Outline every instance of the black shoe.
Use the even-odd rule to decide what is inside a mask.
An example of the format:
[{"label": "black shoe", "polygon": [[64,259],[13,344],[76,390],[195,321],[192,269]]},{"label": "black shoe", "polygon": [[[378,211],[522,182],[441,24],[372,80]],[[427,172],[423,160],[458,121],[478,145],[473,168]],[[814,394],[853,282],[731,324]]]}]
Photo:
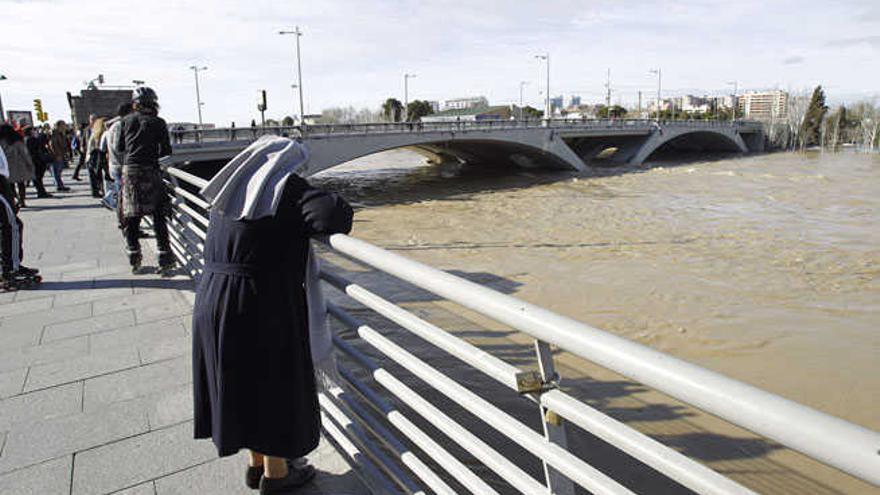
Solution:
[{"label": "black shoe", "polygon": [[282,478],[268,478],[264,476],[261,479],[259,485],[260,495],[287,493],[292,490],[303,486],[314,478],[316,474],[315,468],[311,465],[307,465],[301,468],[294,468],[288,464],[288,475]]},{"label": "black shoe", "polygon": [[38,193],[37,198],[45,199],[54,198],[54,196],[48,193],[42,193],[44,194],[39,194]]},{"label": "black shoe", "polygon": [[68,192],[71,190],[70,188],[66,186],[62,186],[55,189],[59,192]]},{"label": "black shoe", "polygon": [[29,276],[33,276],[39,274],[39,269],[23,266],[25,265],[19,265],[19,268],[18,272],[23,274],[24,275]]},{"label": "black shoe", "polygon": [[[245,483],[248,488],[255,489],[259,489],[260,485],[260,481],[264,471],[263,465],[259,466],[248,466],[246,472]],[[294,461],[287,459],[286,461],[289,470],[296,469]]]},{"label": "black shoe", "polygon": [[142,254],[138,252],[138,253],[129,254],[129,260],[131,267],[131,274],[139,274],[141,268],[142,260]]}]

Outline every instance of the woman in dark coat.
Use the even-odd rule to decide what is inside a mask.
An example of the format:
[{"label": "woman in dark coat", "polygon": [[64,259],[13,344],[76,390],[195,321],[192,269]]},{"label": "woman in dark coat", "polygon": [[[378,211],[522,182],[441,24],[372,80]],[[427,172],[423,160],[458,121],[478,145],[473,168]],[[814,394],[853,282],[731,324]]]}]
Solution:
[{"label": "woman in dark coat", "polygon": [[[260,487],[261,493],[278,493],[309,481],[314,474],[313,467],[296,468],[288,462],[316,449],[319,440],[320,417],[309,337],[309,319],[305,283],[311,236],[350,232],[353,210],[340,196],[314,188],[288,168],[287,172],[268,174],[252,173],[267,163],[266,153],[250,159],[263,161],[255,168],[229,180],[225,186],[207,187],[202,192],[213,201],[204,252],[205,268],[197,292],[193,317],[193,353],[196,438],[212,438],[221,456],[231,455],[246,447],[252,453],[246,481],[251,488]],[[223,189],[243,188],[260,177],[273,183],[258,196],[223,203]],[[268,142],[297,151],[302,146],[284,138],[261,139],[243,153]],[[280,152],[268,160],[289,159],[291,153]],[[218,176],[242,161],[240,154]],[[299,160],[308,161],[302,150]]]}]

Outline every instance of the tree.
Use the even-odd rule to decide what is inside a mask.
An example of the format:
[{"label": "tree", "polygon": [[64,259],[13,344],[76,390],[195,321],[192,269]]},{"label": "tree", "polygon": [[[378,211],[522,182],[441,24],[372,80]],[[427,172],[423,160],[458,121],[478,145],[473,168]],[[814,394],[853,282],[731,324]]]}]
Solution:
[{"label": "tree", "polygon": [[522,114],[524,119],[538,119],[543,118],[544,112],[535,108],[531,106],[526,106],[522,108]]},{"label": "tree", "polygon": [[825,104],[825,95],[821,85],[814,89],[801,126],[801,138],[802,146],[807,146],[821,144],[821,131],[824,118],[828,108]]},{"label": "tree", "polygon": [[388,98],[382,105],[382,110],[385,120],[391,122],[398,122],[402,120],[403,108],[403,104],[395,98]]},{"label": "tree", "polygon": [[602,105],[597,112],[597,117],[602,118],[619,118],[625,116],[627,112],[625,108],[619,105],[612,105],[611,107],[607,107]]},{"label": "tree", "polygon": [[282,120],[282,125],[285,126],[293,126],[295,123],[294,119],[290,116],[285,116]]},{"label": "tree", "polygon": [[424,116],[429,115],[434,113],[432,105],[428,101],[422,100],[415,100],[408,103],[406,110],[406,114],[410,122],[419,121]]}]

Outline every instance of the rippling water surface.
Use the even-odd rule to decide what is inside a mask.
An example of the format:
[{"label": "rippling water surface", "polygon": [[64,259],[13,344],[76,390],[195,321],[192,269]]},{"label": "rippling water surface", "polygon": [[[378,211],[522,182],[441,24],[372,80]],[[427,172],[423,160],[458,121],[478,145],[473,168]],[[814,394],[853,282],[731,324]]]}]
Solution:
[{"label": "rippling water surface", "polygon": [[688,164],[656,163],[645,169],[599,169],[590,173],[524,170],[501,164],[493,167],[441,167],[424,165],[417,155],[402,151],[373,156],[315,177],[325,187],[340,190],[358,206],[354,235],[444,269],[488,273],[515,296],[756,385],[868,427],[880,431],[880,327],[880,156],[859,154],[775,154]]}]

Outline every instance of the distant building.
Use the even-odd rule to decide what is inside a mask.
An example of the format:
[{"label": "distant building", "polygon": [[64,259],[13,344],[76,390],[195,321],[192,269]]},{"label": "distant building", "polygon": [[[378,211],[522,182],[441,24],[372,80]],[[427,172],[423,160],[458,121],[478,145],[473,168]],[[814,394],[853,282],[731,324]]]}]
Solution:
[{"label": "distant building", "polygon": [[709,111],[709,99],[705,97],[699,97],[691,95],[685,95],[676,101],[676,107],[683,112],[688,113],[705,113]]},{"label": "distant building", "polygon": [[563,108],[563,104],[564,98],[560,95],[561,96],[551,97],[550,99],[551,113],[555,113]]},{"label": "distant building", "polygon": [[449,110],[464,109],[473,108],[488,107],[489,103],[486,97],[482,96],[470,97],[450,99],[445,101],[443,107],[444,111]]},{"label": "distant building", "polygon": [[569,101],[568,106],[569,108],[576,107],[580,106],[582,100],[580,96],[575,95],[571,95]]},{"label": "distant building", "polygon": [[486,121],[509,120],[513,111],[512,106],[504,105],[500,106],[487,106],[458,109],[449,109],[430,115],[421,117],[421,122],[463,122]]},{"label": "distant building", "polygon": [[433,113],[438,113],[440,110],[440,102],[438,101],[427,101],[427,103],[431,106]]},{"label": "distant building", "polygon": [[773,91],[755,92],[750,92],[740,96],[737,106],[738,114],[745,118],[761,120],[769,120],[773,118],[787,117],[787,111],[789,95],[786,91],[774,90]]},{"label": "distant building", "polygon": [[88,124],[90,115],[93,114],[99,117],[110,118],[114,117],[117,113],[118,108],[121,103],[131,103],[134,92],[130,89],[107,89],[89,88],[81,91],[79,96],[73,96],[70,92],[66,93],[71,110],[71,115],[74,127],[79,128],[81,124]]},{"label": "distant building", "polygon": [[714,110],[729,110],[733,108],[736,104],[737,98],[735,95],[724,95],[720,96],[709,97],[707,102],[710,108]]}]

